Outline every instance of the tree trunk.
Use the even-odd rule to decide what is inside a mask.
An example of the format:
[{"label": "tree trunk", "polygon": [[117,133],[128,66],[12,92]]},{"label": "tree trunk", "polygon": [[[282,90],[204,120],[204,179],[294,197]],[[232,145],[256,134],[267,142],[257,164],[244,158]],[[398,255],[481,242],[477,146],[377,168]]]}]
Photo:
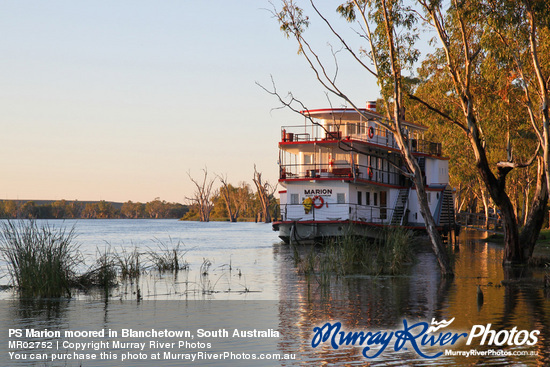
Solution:
[{"label": "tree trunk", "polygon": [[489,229],[489,199],[487,196],[487,194],[483,188],[483,186],[480,191],[481,191],[482,201],[484,207],[485,223],[484,222],[485,229]]},{"label": "tree trunk", "polygon": [[417,164],[413,164],[418,168],[418,174],[415,172],[414,180],[417,194],[420,205],[420,211],[425,221],[426,227],[434,253],[437,259],[441,272],[444,277],[453,277],[454,275],[453,268],[446,249],[441,238],[441,236],[437,230],[435,221],[429,207],[425,190],[425,187],[420,169]]},{"label": "tree trunk", "polygon": [[508,198],[506,204],[498,206],[500,207],[503,224],[505,244],[503,264],[508,265],[514,265],[526,263],[523,252],[519,244],[519,235],[517,221],[513,207]]},{"label": "tree trunk", "polygon": [[257,172],[256,167],[254,165],[254,178],[253,180],[256,186],[257,190],[257,194],[260,201],[261,211],[262,209],[262,215],[265,223],[269,223],[272,221],[271,216],[269,209],[270,204],[270,200],[272,193],[268,192],[268,189],[270,189],[274,192],[276,188],[272,188],[268,182],[262,182],[261,173]]},{"label": "tree trunk", "polygon": [[483,182],[494,203],[500,210],[503,223],[505,246],[503,264],[524,264],[527,260],[524,256],[522,249],[519,242],[519,236],[517,220],[515,213],[514,207],[505,189],[506,175],[512,169],[507,167],[503,168],[499,168],[499,174],[498,179],[493,173],[490,168],[487,158],[485,149],[479,135],[476,121],[470,111],[468,111],[467,118],[470,129],[468,136],[475,155],[477,168]]},{"label": "tree trunk", "polygon": [[534,248],[544,221],[548,199],[548,191],[546,183],[546,178],[544,173],[543,162],[539,159],[537,179],[537,183],[534,200],[526,219],[525,225],[520,235],[519,241],[522,245],[524,256],[527,260],[532,256]]},{"label": "tree trunk", "polygon": [[403,88],[401,82],[402,77],[400,65],[397,60],[398,56],[395,47],[396,43],[394,39],[395,32],[394,21],[390,14],[390,10],[386,1],[382,1],[382,5],[384,21],[393,85],[393,129],[390,130],[394,135],[403,157],[409,169],[412,173],[417,195],[419,202],[421,215],[423,216],[432,247],[439,264],[441,274],[446,277],[453,277],[454,274],[450,260],[442,241],[440,234],[437,230],[435,221],[430,210],[425,189],[425,184],[421,170],[416,159],[411,152],[410,140],[404,137],[401,121],[404,119],[401,108]]}]

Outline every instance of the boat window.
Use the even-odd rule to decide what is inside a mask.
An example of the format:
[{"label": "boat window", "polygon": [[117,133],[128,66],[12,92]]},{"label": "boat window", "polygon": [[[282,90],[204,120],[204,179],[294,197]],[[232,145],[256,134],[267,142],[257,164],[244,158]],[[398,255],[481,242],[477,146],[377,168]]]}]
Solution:
[{"label": "boat window", "polygon": [[365,199],[366,203],[364,203],[368,206],[370,206],[370,192],[366,192],[365,195]]},{"label": "boat window", "polygon": [[292,194],[290,195],[291,197],[291,204],[299,204],[299,194]]},{"label": "boat window", "polygon": [[337,125],[333,124],[327,124],[326,126],[328,131],[330,132],[334,132],[339,130],[338,129]]},{"label": "boat window", "polygon": [[338,161],[346,161],[349,159],[347,159],[349,155],[345,153],[336,153],[335,156],[335,160]]},{"label": "boat window", "polygon": [[365,122],[361,122],[357,123],[357,129],[358,129],[357,133],[360,134],[365,134],[366,129],[365,124]]},{"label": "boat window", "polygon": [[363,205],[362,200],[362,193],[363,192],[359,191],[357,193],[357,204],[359,205]]},{"label": "boat window", "polygon": [[304,157],[304,164],[313,164],[313,155],[311,154],[305,154]]},{"label": "boat window", "polygon": [[373,205],[376,206],[378,205],[378,196],[376,192],[374,193],[373,194]]},{"label": "boat window", "polygon": [[345,202],[345,193],[337,193],[337,203],[340,204],[344,204]]}]

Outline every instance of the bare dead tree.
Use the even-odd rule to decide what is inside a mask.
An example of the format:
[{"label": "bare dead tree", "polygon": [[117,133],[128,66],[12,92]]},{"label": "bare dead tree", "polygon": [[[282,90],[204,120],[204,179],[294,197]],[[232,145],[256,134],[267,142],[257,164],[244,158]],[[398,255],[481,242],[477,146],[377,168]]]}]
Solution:
[{"label": "bare dead tree", "polygon": [[196,180],[191,176],[190,172],[187,173],[190,179],[193,183],[195,185],[196,189],[192,197],[185,197],[192,205],[196,205],[198,207],[200,220],[202,222],[208,222],[210,218],[210,214],[213,208],[212,197],[212,189],[215,179],[208,179],[208,172],[206,167],[203,171],[204,175],[201,183],[197,180]]},{"label": "bare dead tree", "polygon": [[271,199],[278,185],[273,186],[268,181],[264,182],[262,179],[262,174],[257,171],[256,165],[254,165],[254,176],[253,180],[255,184],[257,191],[258,199],[259,197],[262,213],[263,222],[268,223],[272,221],[270,210]]}]

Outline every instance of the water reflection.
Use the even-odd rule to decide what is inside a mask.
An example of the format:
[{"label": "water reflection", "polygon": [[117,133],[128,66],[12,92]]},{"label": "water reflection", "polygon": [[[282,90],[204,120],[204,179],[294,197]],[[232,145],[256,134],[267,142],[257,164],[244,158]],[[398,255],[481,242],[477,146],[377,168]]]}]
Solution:
[{"label": "water reflection", "polygon": [[15,325],[20,324],[23,328],[38,329],[42,329],[46,328],[53,330],[59,328],[59,325],[64,323],[69,305],[70,301],[55,299],[56,300],[42,299],[35,300],[29,299],[12,300],[7,302],[7,306],[10,311],[12,319]]},{"label": "water reflection", "polygon": [[[454,247],[456,276],[454,280],[443,279],[439,276],[434,256],[428,252],[419,253],[417,262],[406,276],[394,277],[353,276],[333,279],[329,289],[319,286],[314,280],[309,282],[294,269],[290,248],[283,246],[277,249],[282,284],[280,297],[281,301],[280,313],[281,327],[288,339],[280,345],[284,351],[299,353],[306,360],[316,363],[372,365],[402,364],[415,365],[511,365],[548,365],[550,361],[550,299],[541,282],[532,280],[542,278],[543,270],[504,271],[502,265],[502,247],[486,242],[477,233],[463,232]],[[443,356],[434,360],[426,360],[409,351],[386,351],[380,359],[368,360],[362,356],[360,348],[346,346],[336,350],[325,344],[314,349],[310,346],[313,328],[327,322],[340,321],[346,331],[373,331],[403,328],[402,320],[431,322],[432,318],[439,320],[456,318],[450,329],[456,332],[470,332],[473,326],[491,324],[491,330],[540,330],[536,346],[480,346],[478,341],[469,346],[464,342],[449,349],[465,351],[474,348],[478,350],[499,349],[539,354],[531,356],[481,356],[459,357]],[[483,304],[478,303],[478,285],[483,293]],[[435,348],[432,354],[445,350]]]},{"label": "water reflection", "polygon": [[[224,327],[231,328],[248,322],[251,327],[274,327],[280,331],[281,337],[275,341],[267,340],[262,348],[276,347],[280,353],[297,354],[299,361],[279,361],[280,365],[312,364],[317,365],[525,365],[539,366],[550,365],[550,291],[542,287],[543,270],[505,270],[502,266],[502,248],[484,240],[477,233],[463,232],[454,247],[456,278],[451,280],[439,278],[436,260],[428,249],[420,250],[417,261],[406,275],[392,277],[355,275],[330,279],[330,287],[321,287],[313,277],[309,282],[294,266],[292,250],[289,246],[273,242],[265,227],[242,224],[208,224],[207,229],[214,231],[215,236],[203,234],[204,228],[196,224],[198,230],[176,222],[154,222],[157,233],[174,234],[178,229],[190,250],[186,260],[191,263],[191,270],[172,275],[149,274],[138,281],[124,283],[107,297],[100,291],[79,296],[78,300],[3,300],[0,309],[0,323],[4,331],[10,328],[29,328],[57,330],[135,327],[164,327],[173,328]],[[315,349],[311,347],[312,329],[329,321],[341,321],[346,330],[362,330],[377,331],[403,327],[402,320],[431,322],[432,318],[439,320],[456,318],[450,329],[457,332],[469,332],[473,325],[492,324],[492,329],[540,330],[539,341],[534,347],[504,347],[509,351],[536,351],[539,355],[516,357],[468,357],[444,356],[432,361],[422,359],[414,352],[403,349],[395,353],[391,347],[379,359],[367,360],[361,355],[361,349],[347,346],[335,350],[324,344]],[[206,256],[216,264],[207,277],[218,293],[204,295],[200,275],[195,275]],[[116,232],[125,236],[141,227],[135,222],[108,222],[120,227]],[[95,248],[97,229],[89,228],[88,234],[90,245],[85,248],[91,251]],[[470,349],[487,350],[488,346],[468,346],[463,343],[452,348],[463,352]],[[246,300],[260,300],[244,312]],[[479,304],[477,293],[478,285],[484,296],[483,304]],[[5,350],[8,336],[5,331],[0,343]],[[138,302],[136,295],[139,286],[144,301]],[[432,355],[442,350],[435,348],[428,351]],[[228,351],[236,346],[227,344]],[[142,235],[150,239],[150,232]],[[105,362],[105,366],[117,364]]]}]

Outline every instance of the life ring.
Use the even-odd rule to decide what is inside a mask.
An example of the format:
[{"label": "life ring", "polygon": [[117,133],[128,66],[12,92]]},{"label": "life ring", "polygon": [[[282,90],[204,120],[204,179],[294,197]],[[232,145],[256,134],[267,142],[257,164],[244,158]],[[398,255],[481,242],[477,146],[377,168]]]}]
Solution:
[{"label": "life ring", "polygon": [[367,169],[367,173],[370,180],[372,180],[373,174],[372,168],[369,166]]},{"label": "life ring", "polygon": [[374,136],[374,129],[371,125],[371,127],[369,127],[368,135],[371,140]]},{"label": "life ring", "polygon": [[[313,197],[313,205],[316,209],[320,209],[324,204],[324,199],[320,196],[317,196]],[[319,200],[319,204],[316,203],[317,200]]]}]

